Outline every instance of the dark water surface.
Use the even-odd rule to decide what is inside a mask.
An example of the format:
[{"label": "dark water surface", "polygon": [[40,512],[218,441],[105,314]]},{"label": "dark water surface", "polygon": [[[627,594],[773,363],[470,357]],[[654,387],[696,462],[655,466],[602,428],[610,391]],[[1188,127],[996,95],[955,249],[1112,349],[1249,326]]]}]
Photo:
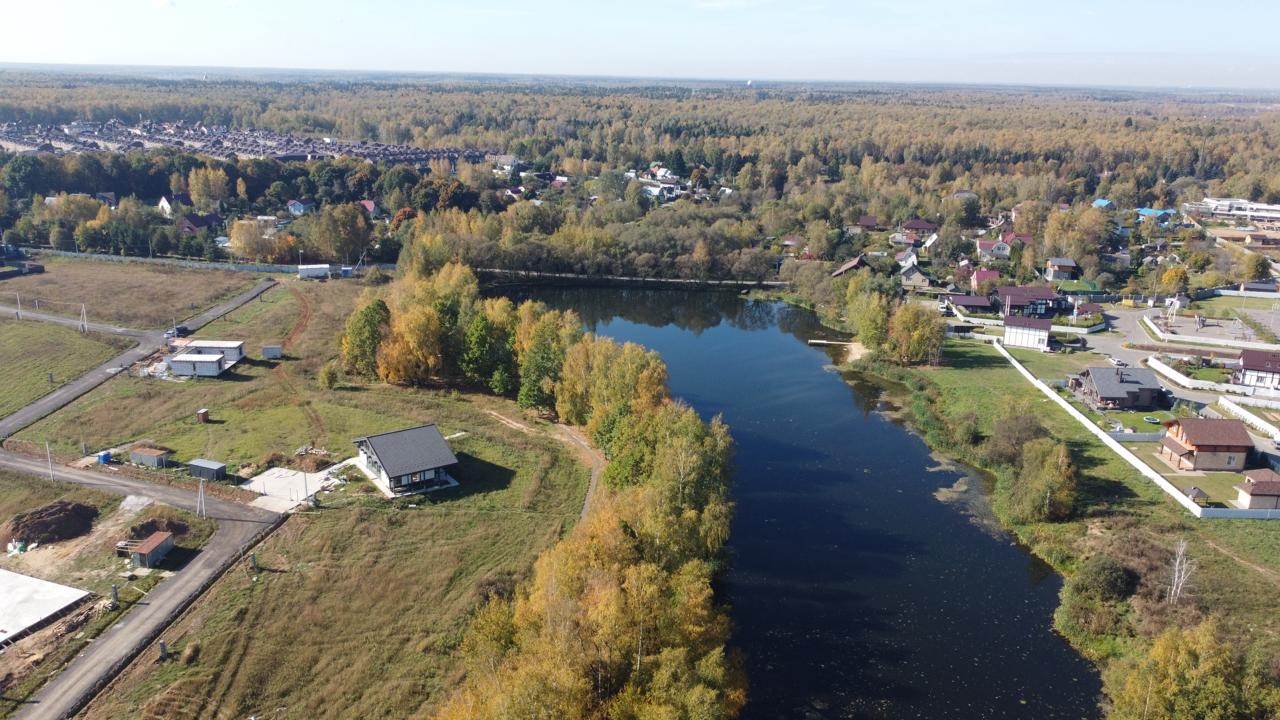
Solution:
[{"label": "dark water surface", "polygon": [[1061,581],[1047,567],[982,519],[984,503],[976,490],[960,493],[960,501],[939,499],[939,490],[972,481],[960,469],[940,467],[922,440],[875,410],[883,405],[878,389],[831,371],[832,357],[804,340],[829,336],[811,313],[776,303],[746,301],[735,295],[612,289],[536,289],[519,292],[559,308],[574,308],[595,333],[657,349],[668,365],[672,390],[706,417],[722,413],[735,436],[735,517],[726,589],[736,627],[733,643],[746,654],[751,700],[744,717],[750,720],[785,718],[1096,718],[1100,682],[1095,670],[1050,629]]}]

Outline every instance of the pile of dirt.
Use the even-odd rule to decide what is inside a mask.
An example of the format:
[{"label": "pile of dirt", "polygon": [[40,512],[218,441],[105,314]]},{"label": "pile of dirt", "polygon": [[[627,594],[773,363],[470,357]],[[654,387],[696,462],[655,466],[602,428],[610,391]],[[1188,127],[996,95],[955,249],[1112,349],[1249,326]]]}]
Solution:
[{"label": "pile of dirt", "polygon": [[180,520],[168,518],[154,518],[129,528],[129,538],[137,540],[143,539],[158,531],[169,531],[178,539],[186,535],[190,529],[187,523]]},{"label": "pile of dirt", "polygon": [[99,513],[98,509],[90,505],[60,500],[47,505],[15,516],[0,531],[0,538],[21,540],[30,543],[51,543],[74,538],[87,534],[92,529],[92,525]]}]

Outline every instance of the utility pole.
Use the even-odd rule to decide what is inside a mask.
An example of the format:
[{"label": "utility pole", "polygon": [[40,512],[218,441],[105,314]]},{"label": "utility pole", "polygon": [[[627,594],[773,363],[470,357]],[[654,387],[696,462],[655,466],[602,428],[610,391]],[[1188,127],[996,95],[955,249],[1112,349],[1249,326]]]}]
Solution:
[{"label": "utility pole", "polygon": [[200,478],[198,482],[197,507],[196,508],[197,516],[202,518],[206,517],[205,488],[205,482],[204,478]]},{"label": "utility pole", "polygon": [[15,292],[15,296],[17,303],[17,319],[21,321],[21,309],[22,311],[21,304],[20,293]]},{"label": "utility pole", "polygon": [[81,325],[80,329],[82,333],[88,333],[87,322],[87,312],[86,307],[83,302],[81,305]]},{"label": "utility pole", "polygon": [[52,463],[51,454],[51,450],[50,445],[48,441],[46,441],[46,449],[48,469],[49,476],[50,480],[54,479]]}]

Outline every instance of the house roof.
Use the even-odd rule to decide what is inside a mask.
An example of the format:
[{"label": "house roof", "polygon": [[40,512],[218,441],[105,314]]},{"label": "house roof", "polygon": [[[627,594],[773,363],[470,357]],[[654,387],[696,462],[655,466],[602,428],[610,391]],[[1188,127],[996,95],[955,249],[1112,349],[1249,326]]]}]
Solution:
[{"label": "house roof", "polygon": [[196,339],[188,342],[185,347],[191,348],[195,347],[216,348],[242,348],[244,345],[244,341],[228,340],[216,340]]},{"label": "house roof", "polygon": [[861,215],[858,221],[858,225],[864,227],[869,227],[873,228],[879,225],[876,217],[872,215]]},{"label": "house roof", "polygon": [[1047,331],[1051,330],[1052,325],[1052,321],[1048,319],[1031,318],[1019,316],[1009,316],[1004,318],[1004,323],[1006,327],[1016,327],[1033,329]]},{"label": "house roof", "polygon": [[1238,420],[1220,419],[1188,418],[1171,421],[1171,425],[1180,425],[1187,442],[1197,446],[1224,446],[1253,447],[1253,442],[1242,422]]},{"label": "house roof", "polygon": [[1242,369],[1256,371],[1276,373],[1280,373],[1280,352],[1246,349],[1241,352],[1241,363]]},{"label": "house roof", "polygon": [[1078,266],[1073,259],[1058,257],[1052,257],[1047,260],[1047,265],[1057,267],[1068,267],[1073,268]]},{"label": "house roof", "polygon": [[903,224],[903,228],[907,230],[922,230],[928,232],[932,232],[937,230],[938,226],[926,220],[918,218],[913,218]]},{"label": "house roof", "polygon": [[1197,486],[1190,486],[1184,490],[1184,494],[1189,498],[1196,500],[1209,498],[1208,494]]},{"label": "house roof", "polygon": [[997,279],[1000,277],[1000,273],[995,270],[985,268],[981,268],[974,271],[971,277],[971,281],[981,283],[989,279]]},{"label": "house roof", "polygon": [[163,457],[171,454],[171,451],[164,450],[156,448],[143,447],[130,450],[130,454],[137,455],[155,457]]},{"label": "house roof", "polygon": [[226,466],[224,463],[206,459],[197,458],[192,460],[186,464],[190,467],[197,467],[212,470],[225,470]]},{"label": "house roof", "polygon": [[1244,472],[1246,481],[1234,487],[1251,496],[1280,496],[1280,475],[1271,469],[1260,469]]},{"label": "house roof", "polygon": [[850,271],[858,268],[863,265],[863,255],[858,255],[843,264],[831,273],[831,277],[838,277]]},{"label": "house roof", "polygon": [[1193,450],[1185,447],[1172,438],[1166,435],[1161,441],[1162,446],[1180,457],[1192,454]]},{"label": "house roof", "polygon": [[390,477],[456,464],[457,459],[434,423],[356,439],[357,444],[365,443]]},{"label": "house roof", "polygon": [[1153,371],[1146,368],[1124,368],[1104,366],[1089,366],[1085,370],[1099,397],[1104,399],[1123,398],[1130,393],[1135,393],[1145,389],[1160,390],[1161,387]]},{"label": "house roof", "polygon": [[1015,306],[1024,305],[1037,300],[1054,300],[1060,296],[1053,288],[1037,286],[1001,286],[996,289],[997,296],[1003,301],[1007,298]]},{"label": "house roof", "polygon": [[1085,313],[1101,313],[1105,310],[1102,305],[1097,303],[1083,303],[1077,306],[1078,312]]},{"label": "house roof", "polygon": [[134,548],[132,552],[145,555],[154,551],[162,545],[166,541],[173,537],[173,533],[168,531],[155,531]]},{"label": "house roof", "polygon": [[989,298],[981,296],[955,295],[951,295],[947,297],[953,305],[960,307],[989,309],[991,305]]},{"label": "house roof", "polygon": [[200,353],[184,353],[173,356],[169,358],[170,362],[215,363],[221,363],[225,357],[220,353],[198,354]]}]

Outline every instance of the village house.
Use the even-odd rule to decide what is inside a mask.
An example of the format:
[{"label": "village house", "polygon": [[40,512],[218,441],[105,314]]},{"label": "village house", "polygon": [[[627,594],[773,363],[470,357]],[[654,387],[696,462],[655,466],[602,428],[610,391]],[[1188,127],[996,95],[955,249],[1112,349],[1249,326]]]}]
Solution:
[{"label": "village house", "polygon": [[902,225],[903,230],[915,233],[919,235],[927,235],[938,231],[938,225],[923,219],[918,218],[914,218],[909,220]]},{"label": "village house", "polygon": [[206,214],[188,213],[182,219],[180,223],[180,229],[184,234],[193,235],[207,228],[217,229],[223,226],[223,219],[215,213]]},{"label": "village house", "polygon": [[184,193],[180,193],[170,196],[162,196],[157,205],[157,209],[167,218],[172,218],[176,208],[180,206],[193,207],[194,205],[190,196]]},{"label": "village house", "polygon": [[839,277],[849,272],[866,266],[862,255],[857,255],[832,271],[831,276],[833,278]]},{"label": "village house", "polygon": [[1015,315],[1029,317],[1050,317],[1058,313],[1064,306],[1064,299],[1053,288],[1032,286],[1001,286],[996,289],[995,294],[1002,313],[1007,316]]},{"label": "village house", "polygon": [[906,267],[899,275],[900,280],[903,287],[907,292],[922,290],[930,287],[932,283],[930,278],[921,271],[918,266],[913,264]]},{"label": "village house", "polygon": [[859,217],[858,223],[858,227],[865,231],[874,231],[882,229],[882,228],[875,215],[863,215]]},{"label": "village house", "polygon": [[977,252],[980,259],[989,261],[994,260],[1009,260],[1012,250],[1012,245],[1008,242],[1000,238],[992,240],[980,240],[976,241]]},{"label": "village house", "polygon": [[989,298],[979,295],[949,295],[947,300],[955,310],[959,310],[966,314],[978,313],[983,314],[988,314],[992,310]]},{"label": "village house", "polygon": [[1105,198],[1097,198],[1092,203],[1092,207],[1106,211],[1111,211],[1115,210],[1115,203]]},{"label": "village house", "polygon": [[1049,351],[1049,339],[1051,327],[1051,320],[1027,317],[1009,316],[1004,319],[1004,344],[1009,347],[1020,347],[1033,349],[1045,352]]},{"label": "village house", "polygon": [[307,199],[295,199],[289,200],[286,207],[290,214],[295,217],[299,217],[311,213],[316,209],[316,205],[315,201]]},{"label": "village house", "polygon": [[1280,474],[1270,469],[1258,469],[1244,472],[1245,481],[1234,487],[1238,494],[1235,502],[1236,506],[1242,509],[1280,509]]},{"label": "village house", "polygon": [[917,265],[919,260],[916,250],[910,249],[895,254],[894,259],[898,263],[899,267],[905,269]]},{"label": "village house", "polygon": [[1045,279],[1050,281],[1059,280],[1073,280],[1077,278],[1079,271],[1078,267],[1074,260],[1068,258],[1054,257],[1046,260],[1046,267],[1044,275]]},{"label": "village house", "polygon": [[1233,380],[1235,384],[1253,387],[1276,389],[1280,387],[1280,352],[1246,349],[1241,352],[1240,367],[1234,374]]},{"label": "village house", "polygon": [[970,280],[971,288],[974,293],[981,292],[980,288],[985,284],[991,282],[998,282],[1001,276],[999,272],[995,270],[984,268],[979,268],[972,273]]},{"label": "village house", "polygon": [[1081,395],[1087,404],[1097,410],[1150,410],[1155,408],[1163,389],[1152,370],[1145,368],[1125,368],[1105,366],[1088,366],[1075,376],[1068,376],[1068,387]]},{"label": "village house", "polygon": [[1243,470],[1254,444],[1243,423],[1237,420],[1189,418],[1173,420],[1166,425],[1167,429],[1160,451],[1161,457],[1179,470],[1221,471],[1238,471]]},{"label": "village house", "polygon": [[388,497],[425,492],[457,484],[444,469],[457,463],[457,459],[434,423],[355,439],[354,441],[359,453],[357,464]]}]

